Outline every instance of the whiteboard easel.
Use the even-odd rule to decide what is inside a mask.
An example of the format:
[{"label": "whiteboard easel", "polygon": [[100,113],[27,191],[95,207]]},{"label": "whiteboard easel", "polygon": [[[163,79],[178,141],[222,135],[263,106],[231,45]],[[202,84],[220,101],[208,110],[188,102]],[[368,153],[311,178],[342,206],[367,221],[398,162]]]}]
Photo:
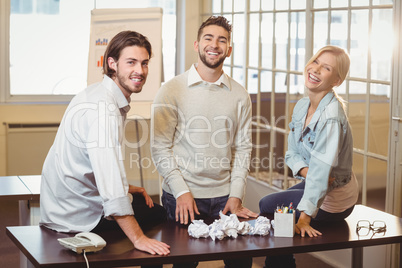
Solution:
[{"label": "whiteboard easel", "polygon": [[103,55],[108,43],[117,33],[127,30],[137,31],[147,37],[151,44],[153,53],[149,65],[149,71],[147,79],[141,93],[131,95],[132,102],[130,114],[134,114],[144,118],[150,118],[150,108],[157,91],[161,87],[162,75],[162,17],[163,13],[161,8],[126,8],[122,9],[95,9],[91,11],[91,27],[88,66],[88,76],[87,81],[88,85],[103,81]]}]

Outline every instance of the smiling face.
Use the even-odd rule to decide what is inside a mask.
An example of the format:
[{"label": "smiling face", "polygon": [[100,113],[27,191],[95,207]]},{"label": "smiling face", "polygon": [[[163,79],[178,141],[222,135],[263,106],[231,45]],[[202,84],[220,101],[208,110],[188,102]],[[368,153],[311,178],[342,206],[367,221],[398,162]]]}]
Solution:
[{"label": "smiling face", "polygon": [[322,91],[325,92],[329,92],[334,86],[338,86],[341,82],[336,68],[337,64],[335,55],[330,52],[323,52],[314,60],[306,66],[304,74],[305,78],[305,85],[310,91],[314,92],[318,92]]},{"label": "smiling face", "polygon": [[134,46],[126,46],[121,52],[119,59],[116,61],[111,57],[108,58],[108,63],[110,68],[116,71],[112,78],[122,91],[127,99],[132,93],[137,93],[141,92],[143,85],[145,84],[148,73],[149,55],[147,51],[144,47]]},{"label": "smiling face", "polygon": [[232,49],[230,45],[229,34],[223,27],[215,25],[209,25],[204,28],[201,35],[200,39],[194,43],[194,50],[198,51],[199,57],[199,64],[202,64],[211,69],[221,68],[226,57],[229,57]]}]

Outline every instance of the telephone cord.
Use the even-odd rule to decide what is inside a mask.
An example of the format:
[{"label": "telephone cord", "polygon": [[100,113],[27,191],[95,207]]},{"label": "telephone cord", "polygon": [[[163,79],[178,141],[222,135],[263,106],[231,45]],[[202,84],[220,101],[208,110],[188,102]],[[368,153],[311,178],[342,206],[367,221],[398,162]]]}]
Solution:
[{"label": "telephone cord", "polygon": [[86,254],[85,250],[83,250],[83,255],[86,262],[87,268],[89,268],[89,264]]}]

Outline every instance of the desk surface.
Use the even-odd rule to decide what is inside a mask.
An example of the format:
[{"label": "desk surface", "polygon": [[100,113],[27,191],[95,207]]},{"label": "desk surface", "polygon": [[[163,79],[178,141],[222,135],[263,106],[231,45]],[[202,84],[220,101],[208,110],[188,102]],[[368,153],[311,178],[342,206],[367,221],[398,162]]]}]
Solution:
[{"label": "desk surface", "polygon": [[18,176],[7,176],[3,177],[4,176],[0,177],[0,200],[13,200],[30,199],[30,198],[32,194],[30,191],[19,178]]},{"label": "desk surface", "polygon": [[[171,221],[145,232],[148,236],[168,243],[171,247],[171,253],[167,256],[154,256],[134,249],[132,243],[125,237],[124,233],[116,231],[102,233],[101,236],[106,240],[107,245],[103,250],[96,253],[88,253],[87,256],[91,267],[114,267],[173,263],[193,261],[202,261],[253,256],[253,257],[270,255],[308,252],[369,246],[396,243],[402,243],[402,219],[392,215],[370,208],[358,204],[353,212],[344,222],[333,224],[328,224],[324,226],[315,226],[324,234],[320,237],[312,238],[307,237],[303,238],[297,235],[293,238],[273,237],[273,231],[267,236],[240,236],[236,239],[228,238],[214,241],[209,238],[196,239],[188,236],[187,229]],[[79,263],[85,263],[83,256],[66,249],[59,245],[57,238],[72,236],[72,234],[58,233],[39,226],[21,226],[17,227],[7,227],[6,233],[36,267],[74,267]],[[358,237],[355,232],[356,222],[361,219],[386,221],[387,230],[384,236],[376,235],[372,238],[368,237]]]},{"label": "desk surface", "polygon": [[26,175],[22,176],[18,176],[19,178],[30,191],[32,195],[36,196],[34,197],[39,197],[40,193],[41,175]]},{"label": "desk surface", "polygon": [[41,175],[33,175],[31,176],[0,176],[0,200],[39,200],[40,192]]}]

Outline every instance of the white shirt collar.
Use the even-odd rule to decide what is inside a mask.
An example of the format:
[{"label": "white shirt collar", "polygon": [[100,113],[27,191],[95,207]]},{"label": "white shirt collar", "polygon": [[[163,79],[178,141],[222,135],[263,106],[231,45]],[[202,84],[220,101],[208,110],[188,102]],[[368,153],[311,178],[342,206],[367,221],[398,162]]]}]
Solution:
[{"label": "white shirt collar", "polygon": [[201,83],[207,83],[211,85],[216,85],[219,87],[224,88],[231,91],[231,87],[229,79],[225,73],[223,72],[219,79],[216,81],[211,83],[203,80],[196,69],[196,64],[193,64],[189,70],[188,78],[188,82],[187,86],[190,87],[194,85],[197,85]]},{"label": "white shirt collar", "polygon": [[129,105],[131,101],[131,99],[129,96],[128,100],[124,95],[120,88],[118,86],[109,76],[105,75],[102,83],[104,84],[106,88],[110,89],[113,95],[116,100],[118,107],[119,108],[123,110],[123,111],[127,113],[130,109],[131,108]]}]

